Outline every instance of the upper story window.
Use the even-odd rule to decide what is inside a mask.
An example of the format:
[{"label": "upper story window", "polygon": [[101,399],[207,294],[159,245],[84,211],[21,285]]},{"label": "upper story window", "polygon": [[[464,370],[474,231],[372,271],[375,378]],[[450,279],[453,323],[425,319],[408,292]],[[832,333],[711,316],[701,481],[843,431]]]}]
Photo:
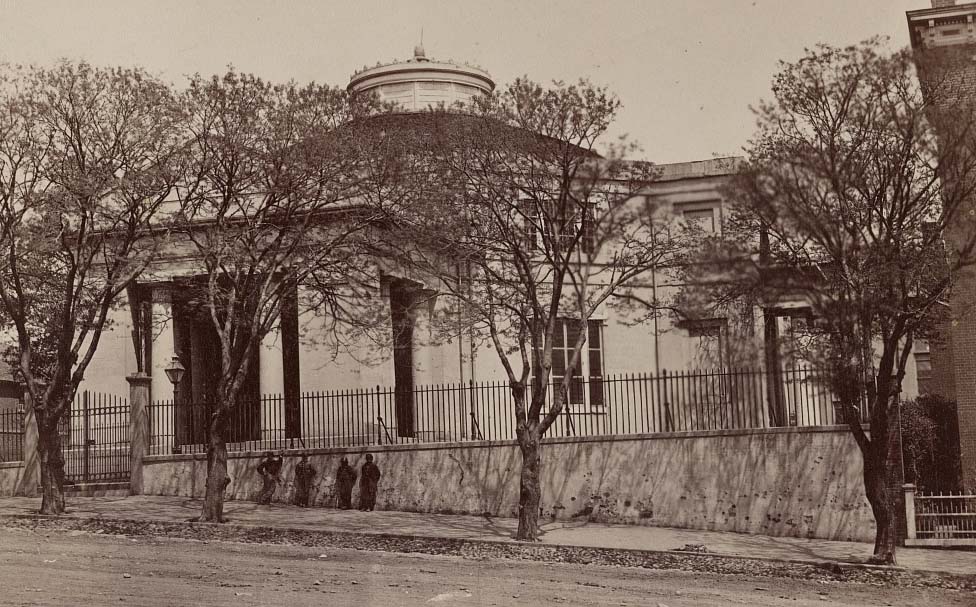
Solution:
[{"label": "upper story window", "polygon": [[714,234],[719,232],[719,226],[718,209],[717,205],[713,206],[687,205],[679,208],[681,218],[688,226],[695,226],[707,234]]},{"label": "upper story window", "polygon": [[529,250],[539,250],[543,244],[539,239],[544,237],[552,230],[553,234],[547,245],[565,250],[578,238],[577,245],[584,254],[592,254],[596,244],[596,216],[594,203],[588,204],[582,212],[578,209],[571,213],[567,212],[565,218],[556,213],[540,213],[537,202],[523,198],[519,203],[519,212],[521,216],[525,246]]},{"label": "upper story window", "polygon": [[534,201],[526,199],[521,199],[518,204],[522,222],[523,230],[524,245],[527,251],[535,251],[539,248],[538,236],[539,215],[537,206]]}]

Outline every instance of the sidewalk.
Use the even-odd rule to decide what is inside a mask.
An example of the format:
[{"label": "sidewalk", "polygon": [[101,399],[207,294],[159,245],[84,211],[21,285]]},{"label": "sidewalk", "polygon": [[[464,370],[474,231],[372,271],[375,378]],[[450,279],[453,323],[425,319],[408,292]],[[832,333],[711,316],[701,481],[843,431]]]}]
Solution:
[{"label": "sidewalk", "polygon": [[[595,548],[664,551],[679,549],[689,544],[705,545],[709,554],[806,562],[832,561],[862,564],[871,555],[872,545],[865,543],[762,536],[725,532],[574,522],[549,522],[543,525],[542,544]],[[230,501],[225,504],[225,515],[232,524],[265,527],[368,534],[380,534],[504,542],[511,542],[517,523],[515,519],[383,511],[365,512],[315,508],[304,509],[289,505],[259,506],[252,502]],[[129,497],[69,498],[67,517],[117,519],[178,523],[199,516],[201,501],[187,498],[148,496]],[[911,570],[976,576],[976,552],[912,548],[900,548],[897,557],[899,566]],[[0,498],[0,527],[4,516],[36,515],[40,500],[35,498]]]}]

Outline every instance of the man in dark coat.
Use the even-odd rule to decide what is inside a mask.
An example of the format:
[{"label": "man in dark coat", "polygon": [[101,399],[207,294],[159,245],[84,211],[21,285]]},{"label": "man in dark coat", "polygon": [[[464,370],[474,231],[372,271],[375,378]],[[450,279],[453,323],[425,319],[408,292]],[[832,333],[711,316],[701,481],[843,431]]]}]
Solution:
[{"label": "man in dark coat", "polygon": [[270,504],[280,478],[280,473],[283,463],[283,457],[280,453],[278,454],[268,451],[265,455],[264,459],[258,464],[257,471],[261,476],[263,480],[263,487],[258,499],[258,503],[264,505]]},{"label": "man in dark coat", "polygon": [[302,454],[301,461],[297,464],[295,469],[296,505],[303,507],[308,507],[310,491],[313,477],[316,475],[316,471],[309,462],[307,454]]},{"label": "man in dark coat", "polygon": [[366,463],[362,466],[360,482],[360,510],[365,511],[372,511],[375,505],[378,481],[381,475],[379,469],[373,462],[373,456],[370,454],[366,454]]},{"label": "man in dark coat", "polygon": [[349,464],[347,458],[342,458],[336,475],[336,479],[338,506],[341,509],[348,509],[352,508],[352,491],[357,477],[357,473]]}]

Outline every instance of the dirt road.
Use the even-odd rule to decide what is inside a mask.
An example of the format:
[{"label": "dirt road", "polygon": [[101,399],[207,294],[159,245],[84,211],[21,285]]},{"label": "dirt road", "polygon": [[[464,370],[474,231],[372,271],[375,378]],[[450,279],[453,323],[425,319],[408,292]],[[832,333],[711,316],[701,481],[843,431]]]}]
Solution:
[{"label": "dirt road", "polygon": [[894,605],[903,606],[976,605],[976,595],[968,592],[906,588],[891,589],[867,585],[809,582],[595,566],[565,565],[338,550],[284,546],[119,537],[75,532],[42,533],[0,529],[0,605],[89,606],[116,605],[167,606],[376,605],[386,607],[405,605],[487,606],[492,605],[649,605],[653,606],[784,605]]}]

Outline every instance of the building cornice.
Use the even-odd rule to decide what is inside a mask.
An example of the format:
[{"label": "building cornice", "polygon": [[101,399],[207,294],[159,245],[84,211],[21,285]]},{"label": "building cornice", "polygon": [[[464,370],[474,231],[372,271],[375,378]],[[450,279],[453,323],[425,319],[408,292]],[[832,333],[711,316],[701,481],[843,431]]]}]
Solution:
[{"label": "building cornice", "polygon": [[362,90],[371,87],[374,83],[404,80],[395,76],[409,76],[408,80],[438,80],[439,75],[450,81],[460,79],[473,79],[490,90],[494,89],[495,84],[488,73],[478,68],[443,62],[412,62],[408,61],[374,67],[355,73],[350,79],[347,90],[351,92]]},{"label": "building cornice", "polygon": [[973,25],[976,20],[976,2],[922,9],[906,12],[906,16],[912,47],[917,50],[928,48],[951,46],[976,43],[976,30]]}]

